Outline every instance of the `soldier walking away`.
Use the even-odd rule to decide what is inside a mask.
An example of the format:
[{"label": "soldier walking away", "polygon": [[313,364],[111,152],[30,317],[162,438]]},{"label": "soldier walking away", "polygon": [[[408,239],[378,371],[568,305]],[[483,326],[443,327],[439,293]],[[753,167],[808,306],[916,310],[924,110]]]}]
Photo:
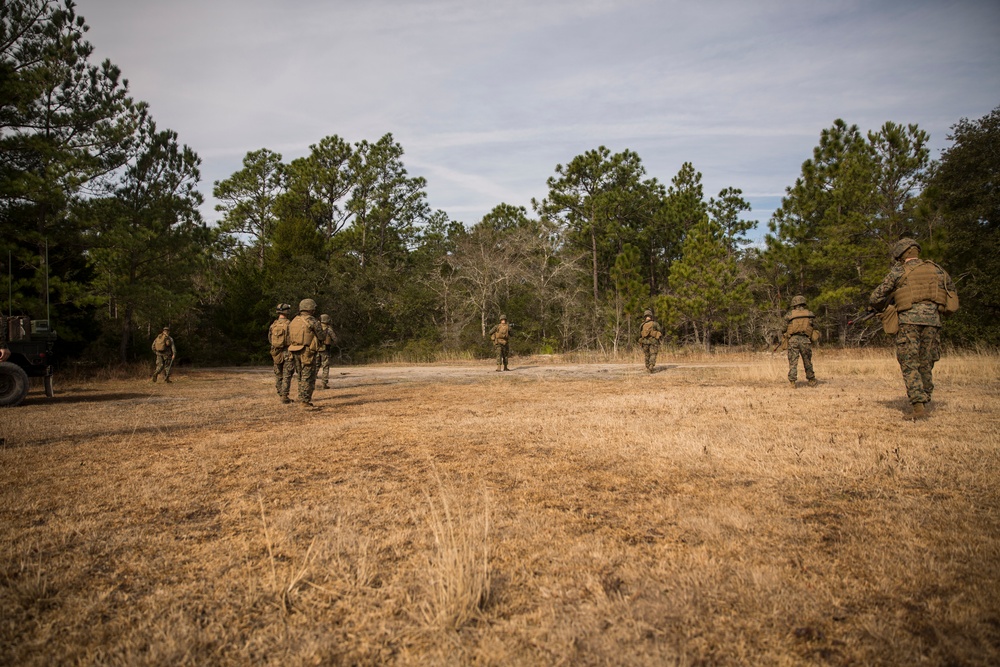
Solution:
[{"label": "soldier walking away", "polygon": [[500,315],[500,322],[490,330],[490,338],[494,345],[497,362],[496,372],[509,370],[508,366],[509,348],[510,326],[507,321],[506,315]]},{"label": "soldier walking away", "polygon": [[338,342],[336,334],[330,325],[331,317],[327,314],[320,315],[320,322],[323,333],[318,352],[318,359],[319,373],[321,376],[323,389],[328,389],[330,358],[330,347]]},{"label": "soldier walking away", "polygon": [[277,319],[269,326],[268,337],[274,370],[276,391],[282,402],[286,404],[291,402],[289,395],[291,379],[295,369],[295,365],[289,350],[289,335],[291,304],[283,303],[276,306]]},{"label": "soldier walking away", "polygon": [[787,346],[787,354],[789,366],[788,379],[793,388],[797,386],[798,359],[801,357],[809,387],[817,386],[817,382],[812,363],[812,343],[819,341],[819,332],[814,325],[815,314],[806,309],[806,300],[804,296],[798,295],[791,299],[791,309],[785,316],[785,324],[783,336]]},{"label": "soldier walking away", "polygon": [[291,322],[289,326],[289,351],[293,359],[295,371],[298,377],[298,399],[302,407],[313,407],[312,398],[315,388],[317,354],[323,334],[321,324],[314,316],[317,306],[315,300],[307,298],[302,300],[299,305],[299,313]]},{"label": "soldier walking away", "polygon": [[644,320],[640,328],[640,332],[639,343],[643,350],[645,361],[645,367],[648,373],[653,374],[655,366],[661,339],[663,334],[660,324],[655,321],[651,310],[647,309],[643,312]]},{"label": "soldier walking away", "polygon": [[176,355],[176,347],[173,339],[170,335],[170,326],[164,326],[161,332],[154,340],[151,346],[156,358],[156,364],[154,372],[151,379],[154,384],[162,371],[165,383],[171,383],[170,376],[172,365]]},{"label": "soldier walking away", "polygon": [[941,313],[950,314],[958,310],[958,295],[950,276],[937,264],[919,258],[920,246],[914,239],[902,238],[894,245],[891,255],[895,262],[884,280],[872,293],[869,300],[870,308],[882,312],[894,308],[898,317],[898,330],[896,334],[896,354],[902,373],[912,411],[906,419],[923,419],[927,416],[925,404],[930,402],[934,386],[932,376],[933,366],[940,357],[940,341]]}]

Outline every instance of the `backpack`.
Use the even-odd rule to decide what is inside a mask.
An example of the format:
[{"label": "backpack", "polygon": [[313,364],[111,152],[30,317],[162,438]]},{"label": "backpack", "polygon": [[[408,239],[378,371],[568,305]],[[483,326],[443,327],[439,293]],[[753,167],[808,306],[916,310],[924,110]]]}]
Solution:
[{"label": "backpack", "polygon": [[508,342],[509,330],[509,325],[505,323],[501,323],[497,325],[497,330],[491,337],[494,343],[502,346]]},{"label": "backpack", "polygon": [[319,341],[314,332],[313,326],[314,318],[299,315],[290,322],[288,332],[289,349],[293,352],[297,352],[307,348],[315,351],[319,349]]},{"label": "backpack", "polygon": [[663,335],[660,331],[656,329],[656,323],[652,321],[642,323],[640,331],[640,338],[646,339],[647,338],[652,338],[656,340],[661,339]]},{"label": "backpack", "polygon": [[169,338],[165,334],[161,333],[156,338],[153,343],[154,351],[161,353],[165,352],[170,349]]},{"label": "backpack", "polygon": [[269,332],[269,341],[272,347],[279,348],[283,348],[289,346],[289,329],[290,321],[286,319],[277,319],[271,326]]}]

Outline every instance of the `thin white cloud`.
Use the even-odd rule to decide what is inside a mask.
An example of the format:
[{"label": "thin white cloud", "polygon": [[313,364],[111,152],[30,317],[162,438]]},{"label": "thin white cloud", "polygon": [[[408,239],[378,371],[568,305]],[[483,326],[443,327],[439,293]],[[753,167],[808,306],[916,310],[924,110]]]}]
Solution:
[{"label": "thin white cloud", "polygon": [[795,0],[686,2],[653,0],[365,0],[301,0],[292,4],[260,0],[78,0],[78,12],[87,18],[98,57],[110,57],[130,80],[136,97],[149,101],[159,126],[172,128],[203,157],[206,182],[228,176],[247,151],[267,147],[290,159],[306,153],[308,146],[333,133],[353,142],[392,133],[405,149],[407,167],[428,179],[429,204],[457,216],[480,216],[502,200],[519,206],[545,194],[545,181],[557,165],[600,145],[638,152],[651,175],[667,183],[686,160],[703,172],[706,194],[732,185],[762,197],[777,197],[792,183],[823,129],[839,118],[871,130],[888,120],[918,124],[931,133],[934,150],[945,147],[948,128],[962,117],[979,117],[1000,103],[1000,4],[973,0],[805,3]]}]

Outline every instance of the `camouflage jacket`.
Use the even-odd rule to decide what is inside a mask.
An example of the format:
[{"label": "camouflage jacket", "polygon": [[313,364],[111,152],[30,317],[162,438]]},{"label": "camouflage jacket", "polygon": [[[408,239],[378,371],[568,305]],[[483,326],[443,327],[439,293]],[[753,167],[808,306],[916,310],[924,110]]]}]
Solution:
[{"label": "camouflage jacket", "polygon": [[336,344],[338,338],[332,327],[328,324],[320,322],[320,327],[323,333],[320,337],[320,351],[324,351],[328,349],[328,346]]},{"label": "camouflage jacket", "polygon": [[[888,306],[893,294],[897,289],[904,274],[905,262],[896,262],[882,282],[871,294],[869,300],[869,305],[880,312]],[[912,304],[912,307],[898,314],[900,324],[908,324],[941,327],[941,320],[938,305],[932,302],[926,301]],[[950,276],[945,275],[945,288],[953,292],[955,288]],[[918,259],[908,261],[923,261]]]}]

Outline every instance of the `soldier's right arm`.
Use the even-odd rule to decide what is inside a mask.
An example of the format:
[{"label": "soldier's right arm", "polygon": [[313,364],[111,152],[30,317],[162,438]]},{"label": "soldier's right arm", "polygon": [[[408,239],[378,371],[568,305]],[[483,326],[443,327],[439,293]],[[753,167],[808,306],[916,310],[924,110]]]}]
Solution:
[{"label": "soldier's right arm", "polygon": [[869,300],[869,306],[880,312],[885,309],[895,289],[896,282],[903,273],[903,265],[898,262],[893,265],[890,271],[882,282],[871,294]]},{"label": "soldier's right arm", "polygon": [[323,328],[323,324],[316,318],[310,317],[309,319],[309,323],[316,338],[321,341],[325,340],[325,333]]},{"label": "soldier's right arm", "polygon": [[945,288],[947,292],[956,293],[957,291],[953,281],[950,275],[945,271],[939,267],[938,268],[944,275]]}]

